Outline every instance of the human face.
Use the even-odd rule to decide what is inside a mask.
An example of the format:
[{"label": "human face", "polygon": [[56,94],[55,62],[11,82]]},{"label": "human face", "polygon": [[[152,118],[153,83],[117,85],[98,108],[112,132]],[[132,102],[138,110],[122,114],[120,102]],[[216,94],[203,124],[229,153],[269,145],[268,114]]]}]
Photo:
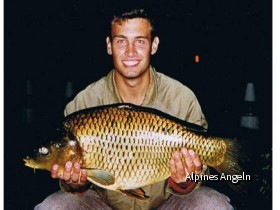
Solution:
[{"label": "human face", "polygon": [[116,22],[112,24],[111,33],[111,39],[108,36],[106,40],[107,44],[107,50],[108,54],[112,55],[115,68],[117,72],[122,76],[128,79],[132,79],[140,77],[142,74],[148,70],[150,63],[150,55],[156,53],[159,42],[158,36],[157,38],[156,36],[152,42],[151,37],[151,25],[149,21],[145,19],[141,18],[133,18],[135,19],[130,19],[120,22]]}]

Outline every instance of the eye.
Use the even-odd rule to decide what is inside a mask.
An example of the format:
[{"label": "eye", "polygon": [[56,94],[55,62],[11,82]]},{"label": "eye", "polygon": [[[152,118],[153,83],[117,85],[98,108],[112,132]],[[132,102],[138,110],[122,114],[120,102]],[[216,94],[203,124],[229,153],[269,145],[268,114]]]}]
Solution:
[{"label": "eye", "polygon": [[124,40],[120,40],[122,39],[116,41],[118,42],[116,43],[120,44],[124,42]]},{"label": "eye", "polygon": [[49,153],[49,152],[48,148],[44,147],[43,147],[39,149],[39,153],[43,155],[48,155]]},{"label": "eye", "polygon": [[145,41],[140,39],[141,40],[137,40],[137,43],[140,44],[145,44]]},{"label": "eye", "polygon": [[69,145],[73,147],[76,146],[77,142],[73,140],[71,140],[67,143],[69,143]]},{"label": "eye", "polygon": [[126,44],[126,40],[121,38],[117,38],[119,39],[116,39],[116,44],[119,45],[125,45]]},{"label": "eye", "polygon": [[146,43],[146,39],[137,39],[135,42],[135,46],[139,47],[143,47],[146,46],[147,42]]}]

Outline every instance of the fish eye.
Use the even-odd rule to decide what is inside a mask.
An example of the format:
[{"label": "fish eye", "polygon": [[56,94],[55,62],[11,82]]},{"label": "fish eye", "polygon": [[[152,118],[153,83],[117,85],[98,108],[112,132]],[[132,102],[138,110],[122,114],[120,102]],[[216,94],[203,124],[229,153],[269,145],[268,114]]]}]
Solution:
[{"label": "fish eye", "polygon": [[39,149],[39,153],[44,155],[48,155],[49,153],[49,152],[48,148],[44,147],[43,147]]},{"label": "fish eye", "polygon": [[75,146],[76,145],[76,141],[72,140],[71,140],[68,142],[70,146]]}]

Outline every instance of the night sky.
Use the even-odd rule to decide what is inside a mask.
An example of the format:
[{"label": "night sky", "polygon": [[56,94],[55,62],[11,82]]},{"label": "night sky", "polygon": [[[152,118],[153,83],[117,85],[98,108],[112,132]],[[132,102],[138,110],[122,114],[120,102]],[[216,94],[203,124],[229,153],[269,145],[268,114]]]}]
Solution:
[{"label": "night sky", "polygon": [[[34,174],[32,170],[24,166],[22,159],[43,143],[49,141],[51,136],[55,135],[63,117],[63,108],[72,98],[65,97],[65,89],[67,81],[72,81],[74,95],[91,83],[106,75],[112,67],[111,57],[106,54],[105,38],[108,24],[106,21],[113,8],[121,7],[131,1],[116,1],[103,0],[99,2],[71,0],[66,1],[11,0],[5,1],[4,10],[4,123],[5,181],[5,209],[31,209],[48,195],[59,189],[57,180],[51,179],[48,171],[38,171]],[[188,2],[184,0],[174,0],[172,1],[137,1],[152,10],[157,26],[160,43],[158,53],[152,57],[152,63],[158,71],[166,74],[178,80],[193,90],[201,105],[211,131],[239,139],[245,150],[250,155],[249,170],[257,174],[263,163],[258,160],[261,155],[271,150],[272,90],[272,2],[264,0],[251,1],[247,0],[224,1],[220,0],[213,1],[199,0]],[[243,101],[247,82],[254,82],[256,99],[253,105],[253,111],[260,119],[260,130],[248,130],[240,128],[240,117],[248,111],[248,105]],[[237,203],[239,198],[228,189],[220,191],[228,194],[239,208],[250,209],[261,204],[270,205],[271,195],[267,197],[257,194],[258,185],[249,188],[256,193]],[[32,122],[26,123],[24,119],[24,111],[26,107],[32,108],[33,114]],[[32,96],[26,96],[26,80],[32,81]],[[194,63],[194,55],[200,55],[200,63]]]}]

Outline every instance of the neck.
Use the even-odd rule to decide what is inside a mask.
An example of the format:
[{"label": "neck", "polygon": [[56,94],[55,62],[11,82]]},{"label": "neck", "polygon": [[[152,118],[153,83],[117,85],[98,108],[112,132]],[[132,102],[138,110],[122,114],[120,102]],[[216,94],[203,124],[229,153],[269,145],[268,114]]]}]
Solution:
[{"label": "neck", "polygon": [[115,72],[115,82],[119,93],[124,103],[132,103],[137,105],[141,105],[143,102],[145,98],[146,93],[149,87],[150,81],[150,75],[149,70],[148,70],[136,78],[126,78],[124,77],[116,71]]}]

